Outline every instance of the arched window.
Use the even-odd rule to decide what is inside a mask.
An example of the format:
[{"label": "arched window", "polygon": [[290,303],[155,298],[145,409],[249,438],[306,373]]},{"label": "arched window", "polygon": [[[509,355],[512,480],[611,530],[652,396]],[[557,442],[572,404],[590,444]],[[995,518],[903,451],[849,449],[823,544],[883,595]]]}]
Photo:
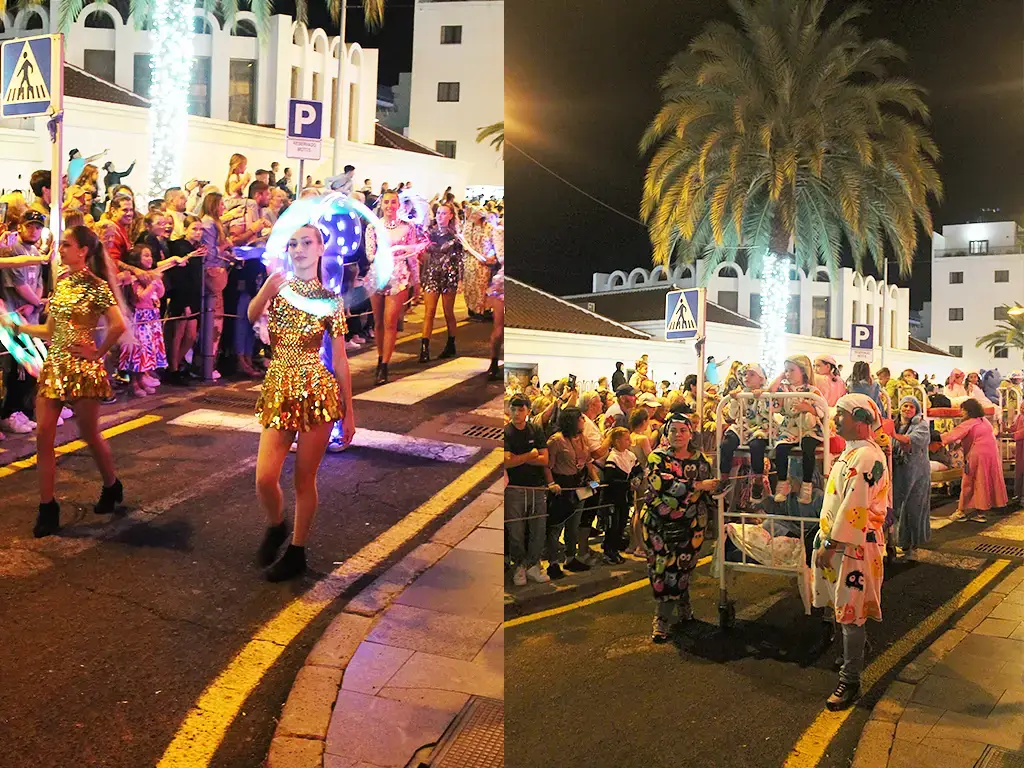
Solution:
[{"label": "arched window", "polygon": [[795,268],[791,268],[789,272],[789,281],[800,281],[800,276],[799,271]]},{"label": "arched window", "polygon": [[255,25],[250,20],[245,19],[237,21],[233,35],[240,37],[256,38],[258,36]]},{"label": "arched window", "polygon": [[725,266],[718,271],[718,276],[724,278],[738,278],[738,274],[735,268],[731,266]]},{"label": "arched window", "polygon": [[212,35],[212,30],[211,26],[206,18],[198,15],[194,17],[193,28],[193,32],[196,34]]},{"label": "arched window", "polygon": [[113,20],[108,13],[103,10],[94,10],[85,18],[84,25],[87,28],[110,29],[115,29],[115,25]]},{"label": "arched window", "polygon": [[43,29],[43,21],[42,16],[38,13],[32,13],[27,16],[25,30],[39,30]]},{"label": "arched window", "polygon": [[827,270],[822,270],[820,269],[816,272],[815,279],[816,282],[828,283],[830,282],[830,278]]}]

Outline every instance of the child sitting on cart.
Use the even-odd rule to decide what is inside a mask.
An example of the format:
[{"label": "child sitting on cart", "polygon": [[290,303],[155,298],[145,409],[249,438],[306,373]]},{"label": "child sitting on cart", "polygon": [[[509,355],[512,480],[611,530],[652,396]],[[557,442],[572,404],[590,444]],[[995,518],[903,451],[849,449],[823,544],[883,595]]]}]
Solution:
[{"label": "child sitting on cart", "polygon": [[[731,485],[733,458],[736,450],[742,443],[741,427],[745,428],[751,463],[751,503],[758,506],[762,502],[765,477],[765,454],[767,449],[770,424],[770,413],[769,402],[760,398],[767,378],[762,367],[756,363],[747,364],[742,373],[743,386],[728,393],[734,397],[724,417],[731,425],[723,436],[720,451],[720,469],[723,482],[720,491]],[[735,398],[740,392],[754,395],[749,399]]]},{"label": "child sitting on cart", "polygon": [[[788,479],[790,453],[799,443],[802,453],[802,481],[798,495],[799,504],[810,504],[812,500],[816,450],[823,440],[822,422],[828,417],[821,405],[810,400],[794,399],[779,400],[776,411],[782,418],[776,450],[778,481],[775,496],[775,502],[784,503],[792,488]],[[805,355],[793,355],[786,359],[784,370],[772,383],[770,392],[800,392],[821,396],[820,391],[811,384],[813,374],[809,358]]]}]

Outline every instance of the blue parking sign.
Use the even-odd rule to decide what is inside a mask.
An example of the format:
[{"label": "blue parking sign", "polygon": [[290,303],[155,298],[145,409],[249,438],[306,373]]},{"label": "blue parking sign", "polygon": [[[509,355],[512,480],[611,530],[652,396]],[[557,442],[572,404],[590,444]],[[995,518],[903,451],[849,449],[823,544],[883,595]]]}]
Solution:
[{"label": "blue parking sign", "polygon": [[850,357],[851,361],[859,361],[872,362],[874,358],[874,328],[872,325],[855,323],[851,325],[850,348]]},{"label": "blue parking sign", "polygon": [[322,120],[323,106],[322,102],[294,99],[289,100],[288,138],[320,140],[322,136]]},{"label": "blue parking sign", "polygon": [[694,339],[704,336],[705,324],[705,306],[706,290],[701,288],[667,292],[666,297],[665,332],[665,340],[683,340]]}]

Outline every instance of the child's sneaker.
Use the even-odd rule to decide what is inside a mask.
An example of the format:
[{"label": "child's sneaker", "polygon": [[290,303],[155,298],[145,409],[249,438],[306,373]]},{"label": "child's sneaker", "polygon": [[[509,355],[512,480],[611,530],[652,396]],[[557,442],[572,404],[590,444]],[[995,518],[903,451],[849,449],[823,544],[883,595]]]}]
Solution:
[{"label": "child's sneaker", "polygon": [[777,483],[774,499],[776,502],[781,503],[785,502],[791,490],[790,484],[788,480],[784,480]]},{"label": "child's sneaker", "polygon": [[543,571],[538,563],[525,571],[526,578],[537,583],[548,583],[551,579],[548,574]]},{"label": "child's sneaker", "polygon": [[516,586],[525,586],[527,583],[526,569],[522,566],[517,566],[513,576],[513,584]]}]

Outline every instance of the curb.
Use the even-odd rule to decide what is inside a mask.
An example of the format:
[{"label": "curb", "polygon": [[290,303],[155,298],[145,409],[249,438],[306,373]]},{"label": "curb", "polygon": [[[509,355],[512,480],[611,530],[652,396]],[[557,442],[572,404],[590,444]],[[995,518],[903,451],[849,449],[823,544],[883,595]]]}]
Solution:
[{"label": "curb", "polygon": [[1024,582],[1024,566],[1018,566],[1012,570],[986,594],[982,595],[975,604],[948,629],[901,670],[874,707],[858,741],[851,768],[878,768],[886,766],[895,741],[897,724],[914,695],[916,688],[938,663],[978,627],[1007,594]]},{"label": "curb", "polygon": [[[517,599],[515,592],[505,592],[512,599],[504,605],[504,617],[506,621],[542,611],[567,605],[602,593],[647,577],[647,563],[640,561],[627,561],[630,567],[624,570],[612,570],[606,575],[595,579],[560,585],[552,592],[545,592]],[[618,569],[624,566],[599,566]],[[513,590],[522,589],[514,586]]]},{"label": "curb", "polygon": [[362,642],[375,626],[381,615],[406,588],[456,546],[503,503],[502,480],[488,485],[462,509],[431,536],[429,540],[415,548],[356,595],[331,622],[309,654],[297,675],[283,708],[263,768],[323,768],[327,734],[345,670]]}]

